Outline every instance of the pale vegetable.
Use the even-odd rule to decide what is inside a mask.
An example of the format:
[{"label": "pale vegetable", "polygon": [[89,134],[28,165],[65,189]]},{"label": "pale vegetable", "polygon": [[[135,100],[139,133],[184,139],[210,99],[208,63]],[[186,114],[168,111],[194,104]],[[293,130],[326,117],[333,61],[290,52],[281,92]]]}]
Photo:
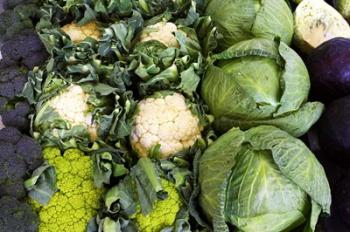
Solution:
[{"label": "pale vegetable", "polygon": [[201,128],[198,117],[189,109],[184,96],[178,93],[159,92],[143,100],[138,105],[138,111],[134,117],[134,125],[131,134],[131,143],[135,151],[141,156],[149,156],[155,153],[162,158],[166,158],[177,153],[185,150],[194,145],[197,140],[201,137]]},{"label": "pale vegetable", "polygon": [[320,45],[324,42],[336,37],[343,37],[350,38],[350,27],[346,20],[342,16],[342,15],[324,1],[320,0],[303,0],[296,9],[294,17],[295,19],[295,42],[298,47],[304,52],[308,53]]},{"label": "pale vegetable", "polygon": [[27,84],[25,88],[25,95],[30,102],[35,104],[35,113],[33,117],[33,134],[42,146],[57,146],[62,149],[75,148],[79,148],[83,150],[97,149],[99,144],[101,144],[107,136],[111,137],[115,130],[111,130],[111,125],[115,125],[119,132],[125,132],[120,130],[118,123],[122,120],[114,115],[121,113],[123,107],[116,102],[121,98],[115,92],[116,88],[100,83],[76,83],[69,81],[64,81],[59,75],[55,76],[52,73],[47,76],[36,72],[30,78],[31,83],[35,83],[32,79],[43,80],[40,88]]},{"label": "pale vegetable", "polygon": [[143,30],[140,36],[140,42],[155,40],[160,42],[164,44],[165,46],[170,47],[179,47],[179,44],[175,36],[175,32],[177,31],[177,27],[174,23],[166,22],[160,22],[155,24],[147,27]]},{"label": "pale vegetable", "polygon": [[75,85],[70,85],[62,94],[58,95],[48,102],[53,109],[53,110],[59,114],[61,118],[69,122],[72,126],[83,125],[88,129],[90,136],[91,140],[96,140],[97,134],[96,128],[96,124],[92,120],[92,114],[89,110],[89,106],[87,102],[89,97],[89,95],[85,93],[81,86]]},{"label": "pale vegetable", "polygon": [[100,40],[99,39],[102,35],[102,33],[96,22],[90,22],[81,26],[73,22],[72,23],[64,25],[61,29],[67,34],[74,43],[78,43],[82,41],[88,37],[90,37],[96,40]]}]

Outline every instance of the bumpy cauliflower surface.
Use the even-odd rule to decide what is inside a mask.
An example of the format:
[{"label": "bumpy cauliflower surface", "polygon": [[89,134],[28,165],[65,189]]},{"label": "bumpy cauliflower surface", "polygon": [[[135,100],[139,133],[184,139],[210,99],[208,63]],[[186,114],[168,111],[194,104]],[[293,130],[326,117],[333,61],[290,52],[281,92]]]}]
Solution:
[{"label": "bumpy cauliflower surface", "polygon": [[156,40],[162,43],[168,47],[179,47],[179,44],[174,34],[177,30],[177,26],[173,23],[167,22],[160,22],[153,25],[147,26],[142,32],[140,37],[140,41],[142,42],[152,40]]},{"label": "bumpy cauliflower surface", "polygon": [[90,37],[98,41],[102,34],[101,31],[96,23],[97,22],[90,22],[82,26],[80,26],[75,23],[71,23],[66,25],[61,28],[71,39],[74,43],[78,43],[84,40],[85,38]]},{"label": "bumpy cauliflower surface", "polygon": [[89,111],[89,105],[86,103],[89,97],[80,86],[76,85],[72,85],[67,88],[67,90],[56,96],[49,101],[49,105],[65,120],[73,126],[78,125],[84,125],[88,128],[91,138],[91,140],[95,140],[97,137],[97,129],[96,125],[92,121],[92,115]]},{"label": "bumpy cauliflower surface", "polygon": [[168,193],[168,197],[164,200],[157,201],[155,204],[154,209],[150,214],[144,215],[140,212],[135,215],[134,219],[138,227],[139,231],[144,232],[158,232],[165,228],[173,225],[176,219],[177,214],[182,206],[181,198],[174,185],[170,182],[162,178],[161,182],[163,189]]},{"label": "bumpy cauliflower surface", "polygon": [[50,147],[52,148],[47,148],[43,151],[44,157],[48,162],[51,165],[55,167],[57,179],[57,186],[58,190],[49,201],[48,205],[42,206],[35,203],[34,204],[38,211],[39,217],[41,222],[39,228],[39,232],[82,232],[86,231],[88,221],[96,214],[100,204],[100,200],[104,190],[95,188],[92,177],[93,169],[92,159],[88,156],[85,156],[84,153],[76,149],[67,150],[62,156],[59,149]]},{"label": "bumpy cauliflower surface", "polygon": [[202,127],[200,125],[198,116],[193,114],[186,103],[184,96],[178,93],[169,93],[165,94],[159,92],[154,95],[147,98],[139,102],[137,112],[134,118],[134,123],[130,138],[133,148],[139,155],[144,157],[149,155],[153,148],[160,144],[160,158],[166,158],[176,153],[190,148],[201,136]]}]

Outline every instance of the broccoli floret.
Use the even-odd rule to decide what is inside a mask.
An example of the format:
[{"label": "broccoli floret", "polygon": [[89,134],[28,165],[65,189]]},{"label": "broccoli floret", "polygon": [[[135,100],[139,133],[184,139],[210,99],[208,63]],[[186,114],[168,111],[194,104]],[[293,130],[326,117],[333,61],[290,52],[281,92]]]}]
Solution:
[{"label": "broccoli floret", "polygon": [[0,69],[0,96],[6,98],[11,99],[18,95],[22,91],[25,84],[27,80],[26,70],[23,70],[16,66],[11,66],[6,68]]},{"label": "broccoli floret", "polygon": [[0,199],[0,232],[36,232],[38,228],[39,220],[37,215],[28,204],[19,201],[15,198],[9,196],[5,196]]},{"label": "broccoli floret", "polygon": [[4,43],[1,48],[1,52],[5,63],[17,65],[21,66],[23,65],[30,69],[31,69],[35,66],[43,64],[46,60],[48,56],[45,48],[40,39],[35,31],[30,29],[27,29],[16,35],[16,39],[9,40]]},{"label": "broccoli floret", "polygon": [[15,197],[19,199],[25,197],[25,190],[23,184],[24,179],[28,177],[30,173],[42,163],[42,155],[40,146],[36,144],[35,140],[27,136],[20,133],[16,128],[7,127],[0,130],[0,187],[0,197],[7,195]]},{"label": "broccoli floret", "polygon": [[33,205],[37,208],[40,220],[39,232],[85,232],[89,220],[97,214],[97,211],[100,205],[100,199],[103,194],[103,189],[97,189],[94,185],[92,175],[93,164],[90,156],[86,156],[82,151],[75,149],[66,150],[63,155],[58,148],[50,147],[43,150],[44,157],[50,165],[54,166],[56,171],[58,192],[55,193],[47,205],[43,206],[33,200]]},{"label": "broccoli floret", "polygon": [[39,2],[39,0],[3,0],[3,7],[5,10],[10,9],[12,9],[19,5],[29,4],[33,3],[34,4]]},{"label": "broccoli floret", "polygon": [[1,68],[0,64],[0,112],[2,119],[3,125],[8,126],[15,127],[21,131],[25,131],[29,129],[29,121],[28,116],[30,108],[28,103],[21,99],[17,99],[16,96],[21,93],[25,84],[27,80],[26,70],[22,68],[16,66],[12,66]]},{"label": "broccoli floret", "polygon": [[26,18],[17,13],[15,10],[7,10],[0,14],[0,40],[7,40],[12,38],[23,30],[29,28],[33,28],[33,26],[32,22],[30,18]]},{"label": "broccoli floret", "polygon": [[136,214],[132,217],[136,222],[138,226],[140,231],[147,232],[153,232],[160,231],[165,228],[173,225],[176,219],[177,214],[180,210],[182,205],[181,197],[176,188],[174,184],[164,179],[161,181],[163,189],[168,193],[168,197],[164,200],[157,201],[154,206],[153,210],[150,214],[146,215],[142,214],[141,211]]},{"label": "broccoli floret", "polygon": [[[30,104],[24,101],[22,102],[17,102],[12,106],[9,108],[4,109],[1,115],[3,125],[7,127],[14,127],[18,129],[23,132],[28,130],[30,126],[30,121],[28,117],[28,116],[30,112]],[[0,107],[1,105],[1,98],[0,100]]]}]

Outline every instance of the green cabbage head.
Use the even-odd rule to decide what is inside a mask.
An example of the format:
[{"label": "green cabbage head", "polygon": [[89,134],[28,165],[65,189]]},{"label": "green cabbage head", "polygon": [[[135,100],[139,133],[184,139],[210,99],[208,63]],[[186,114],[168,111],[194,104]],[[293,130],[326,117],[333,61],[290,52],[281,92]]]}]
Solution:
[{"label": "green cabbage head", "polygon": [[285,0],[206,0],[205,15],[210,16],[223,37],[222,41],[220,41],[220,48],[225,49],[238,42],[256,37],[273,39],[275,37],[280,37],[283,42],[290,45],[293,35],[294,26],[293,21],[293,15],[288,5]]},{"label": "green cabbage head", "polygon": [[314,231],[320,212],[330,214],[331,197],[329,185],[323,168],[310,150],[299,140],[291,136],[287,133],[273,126],[259,126],[243,132],[235,127],[214,142],[203,154],[199,162],[199,181],[201,188],[199,202],[208,219],[213,223],[214,231],[223,232],[228,231],[228,224],[232,225],[240,231],[251,232],[270,232],[289,231],[298,229],[294,231]]},{"label": "green cabbage head", "polygon": [[209,66],[206,72],[201,88],[201,94],[215,118],[215,125],[218,130],[222,131],[226,131],[235,126],[246,129],[260,125],[273,125],[288,132],[294,136],[298,137],[307,132],[310,127],[318,120],[324,108],[322,104],[318,102],[307,102],[310,86],[310,82],[308,72],[303,62],[299,56],[283,42],[275,41],[264,39],[253,39],[238,43],[221,53],[211,56],[214,60],[214,64]]}]

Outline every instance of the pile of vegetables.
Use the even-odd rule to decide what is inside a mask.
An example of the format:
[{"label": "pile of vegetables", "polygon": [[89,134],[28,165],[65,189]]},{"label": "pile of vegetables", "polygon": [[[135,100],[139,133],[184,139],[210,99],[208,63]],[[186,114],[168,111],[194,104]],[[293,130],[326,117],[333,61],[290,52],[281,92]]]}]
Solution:
[{"label": "pile of vegetables", "polygon": [[256,232],[305,231],[350,231],[349,197],[350,137],[350,58],[350,2],[346,0],[328,2],[321,0],[264,0],[15,0],[3,0],[0,18],[0,191],[0,231],[37,232],[101,232],[236,231]]}]

